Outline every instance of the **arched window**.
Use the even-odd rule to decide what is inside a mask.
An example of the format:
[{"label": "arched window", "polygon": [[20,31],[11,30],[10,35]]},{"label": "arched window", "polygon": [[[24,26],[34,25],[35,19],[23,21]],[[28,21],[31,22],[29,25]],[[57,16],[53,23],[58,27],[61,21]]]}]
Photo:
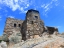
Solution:
[{"label": "arched window", "polygon": [[14,27],[16,27],[16,24],[14,22]]},{"label": "arched window", "polygon": [[18,27],[21,27],[21,24],[18,24]]}]

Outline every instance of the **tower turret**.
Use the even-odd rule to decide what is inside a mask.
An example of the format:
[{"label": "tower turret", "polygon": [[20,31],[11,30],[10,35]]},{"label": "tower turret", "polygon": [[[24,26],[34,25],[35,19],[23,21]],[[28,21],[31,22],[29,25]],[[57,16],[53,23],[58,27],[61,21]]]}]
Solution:
[{"label": "tower turret", "polygon": [[35,34],[36,35],[41,35],[43,31],[43,28],[41,24],[40,16],[39,11],[31,9],[29,10],[28,10],[26,14],[26,17],[25,22],[24,20],[22,27],[23,25],[22,29],[21,33],[22,31],[22,39],[25,40],[29,38],[33,38]]}]

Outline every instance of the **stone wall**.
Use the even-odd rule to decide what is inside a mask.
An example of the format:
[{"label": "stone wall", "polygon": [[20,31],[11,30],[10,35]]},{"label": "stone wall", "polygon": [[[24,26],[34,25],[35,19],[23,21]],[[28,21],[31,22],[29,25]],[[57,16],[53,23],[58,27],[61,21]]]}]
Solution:
[{"label": "stone wall", "polygon": [[4,30],[4,32],[8,34],[9,35],[10,35],[14,32],[20,32],[21,30],[21,28],[23,21],[21,20],[11,18],[7,18]]},{"label": "stone wall", "polygon": [[26,33],[27,27],[26,20],[22,23],[21,32],[22,36],[22,40],[26,40]]},{"label": "stone wall", "polygon": [[58,28],[47,26],[45,27],[47,27],[47,31],[49,34],[53,34],[54,32],[58,32]]}]

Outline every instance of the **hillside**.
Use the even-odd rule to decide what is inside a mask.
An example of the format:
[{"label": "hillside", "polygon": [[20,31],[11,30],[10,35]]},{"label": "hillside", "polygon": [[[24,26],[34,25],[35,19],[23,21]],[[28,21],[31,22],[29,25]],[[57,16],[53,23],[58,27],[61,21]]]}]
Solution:
[{"label": "hillside", "polygon": [[34,36],[34,38],[29,39],[25,41],[22,40],[20,36],[20,33],[14,33],[14,34],[9,37],[8,36],[9,42],[2,41],[0,44],[0,48],[64,48],[64,39],[63,34],[56,34],[54,33],[55,34],[50,35],[46,33],[43,34],[42,37],[40,37],[37,35]]}]

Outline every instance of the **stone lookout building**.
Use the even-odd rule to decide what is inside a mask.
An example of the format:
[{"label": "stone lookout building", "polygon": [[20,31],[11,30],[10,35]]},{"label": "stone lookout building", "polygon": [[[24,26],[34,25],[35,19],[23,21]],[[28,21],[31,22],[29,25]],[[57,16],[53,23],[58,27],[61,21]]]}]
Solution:
[{"label": "stone lookout building", "polygon": [[40,18],[40,16],[39,11],[31,9],[27,11],[25,20],[23,21],[24,20],[20,20],[12,18],[7,18],[6,23],[4,30],[5,33],[9,35],[10,35],[14,32],[20,32],[22,35],[22,39],[25,40],[35,35],[39,35],[40,36],[45,32],[50,33],[48,34],[53,34],[56,30],[58,33],[58,29],[54,27],[45,26],[44,23]]}]

